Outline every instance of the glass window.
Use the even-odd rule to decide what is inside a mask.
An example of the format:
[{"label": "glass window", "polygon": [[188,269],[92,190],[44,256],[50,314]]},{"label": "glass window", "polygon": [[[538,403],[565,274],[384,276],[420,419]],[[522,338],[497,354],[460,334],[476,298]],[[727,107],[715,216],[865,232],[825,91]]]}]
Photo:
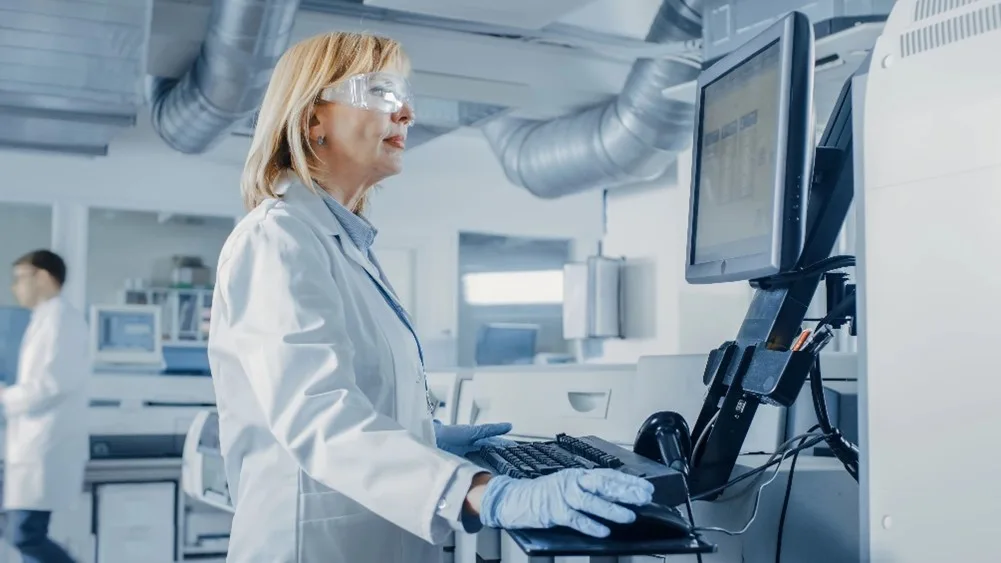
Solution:
[{"label": "glass window", "polygon": [[463,276],[463,289],[466,302],[472,305],[518,305],[561,304],[563,300],[563,270],[544,270],[542,271],[522,271],[470,273]]}]

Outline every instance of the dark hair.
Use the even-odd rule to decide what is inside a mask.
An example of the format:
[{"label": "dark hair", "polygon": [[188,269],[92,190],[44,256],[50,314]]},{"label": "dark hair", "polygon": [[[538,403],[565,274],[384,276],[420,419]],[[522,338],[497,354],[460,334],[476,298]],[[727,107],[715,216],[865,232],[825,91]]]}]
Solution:
[{"label": "dark hair", "polygon": [[57,254],[48,250],[43,249],[30,252],[24,255],[15,261],[13,265],[28,265],[40,270],[47,271],[61,288],[65,282],[67,270],[64,260]]}]

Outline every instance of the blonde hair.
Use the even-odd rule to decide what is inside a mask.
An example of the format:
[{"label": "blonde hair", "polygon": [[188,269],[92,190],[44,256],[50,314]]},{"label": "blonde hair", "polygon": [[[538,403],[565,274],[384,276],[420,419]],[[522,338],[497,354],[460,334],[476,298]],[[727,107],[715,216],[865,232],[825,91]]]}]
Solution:
[{"label": "blonde hair", "polygon": [[[279,60],[273,72],[259,113],[251,146],[241,178],[241,193],[246,208],[250,211],[266,199],[280,197],[275,190],[284,171],[291,169],[306,186],[315,189],[313,180],[317,171],[317,160],[308,138],[309,125],[317,99],[323,89],[356,74],[380,71],[393,66],[409,72],[409,61],[398,42],[388,38],[356,33],[334,32],[306,39],[289,48]],[[358,214],[364,210],[367,194],[363,194],[352,211]]]}]

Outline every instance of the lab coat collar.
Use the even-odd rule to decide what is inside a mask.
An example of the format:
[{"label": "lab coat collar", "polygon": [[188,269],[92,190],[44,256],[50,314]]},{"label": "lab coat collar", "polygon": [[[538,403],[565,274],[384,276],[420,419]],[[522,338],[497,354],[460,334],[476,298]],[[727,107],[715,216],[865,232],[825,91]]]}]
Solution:
[{"label": "lab coat collar", "polygon": [[49,299],[38,303],[32,310],[32,314],[44,314],[57,308],[61,300],[61,296],[58,294]]},{"label": "lab coat collar", "polygon": [[289,207],[304,210],[316,224],[320,226],[324,233],[336,238],[345,256],[359,265],[367,272],[374,282],[378,285],[395,301],[399,304],[398,300],[392,288],[385,283],[379,270],[371,260],[367,258],[351,239],[341,224],[330,210],[320,194],[303,185],[300,179],[289,169],[284,174],[276,187],[275,191]]},{"label": "lab coat collar", "polygon": [[280,178],[275,191],[288,206],[306,211],[311,219],[323,230],[325,234],[340,237],[346,236],[346,232],[327,207],[319,193],[305,186],[296,174],[290,170],[286,170]]}]

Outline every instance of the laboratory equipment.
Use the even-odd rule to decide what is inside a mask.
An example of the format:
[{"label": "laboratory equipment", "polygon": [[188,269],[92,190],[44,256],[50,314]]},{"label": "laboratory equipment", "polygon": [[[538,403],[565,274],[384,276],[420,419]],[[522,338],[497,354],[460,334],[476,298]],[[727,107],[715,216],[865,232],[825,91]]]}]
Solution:
[{"label": "laboratory equipment", "polygon": [[565,469],[591,469],[600,468],[615,469],[628,474],[644,478],[654,485],[654,501],[671,506],[684,503],[687,498],[687,489],[683,476],[667,467],[595,436],[575,437],[560,433],[553,441],[537,442],[507,447],[485,447],[469,453],[465,456],[475,463],[496,473],[519,479],[533,479]]},{"label": "laboratory equipment", "polygon": [[[98,530],[98,536],[113,538],[119,533],[132,534],[144,545],[161,542],[168,536],[177,548],[168,552],[178,560],[194,557],[204,558],[225,552],[230,516],[211,507],[191,506],[178,491],[183,483],[182,464],[186,434],[199,413],[215,407],[214,390],[211,379],[206,377],[164,376],[144,371],[115,370],[111,372],[98,372],[92,377],[87,422],[90,432],[90,461],[88,467],[89,481],[103,485],[94,489],[94,496],[103,502],[100,515],[95,511],[93,527]],[[122,489],[122,495],[140,493],[152,503],[147,509],[158,512],[156,518],[131,521],[113,511],[104,496],[115,490],[115,502],[126,502],[112,484],[124,482],[136,484]]]},{"label": "laboratory equipment", "polygon": [[90,323],[92,342],[92,358],[96,366],[144,366],[151,369],[159,370],[163,364],[161,329],[161,311],[159,307],[144,305],[96,305],[91,307]]},{"label": "laboratory equipment", "polygon": [[9,385],[15,383],[17,376],[17,368],[21,342],[31,318],[30,310],[19,307],[0,307],[0,381]]},{"label": "laboratory equipment", "polygon": [[643,542],[645,538],[654,537],[687,537],[695,532],[691,522],[676,508],[672,506],[666,506],[655,502],[645,505],[632,507],[637,519],[632,523],[627,525],[619,524],[609,524],[612,540],[635,541]]},{"label": "laboratory equipment", "polygon": [[[697,445],[690,455],[690,489],[692,494],[718,498],[729,480],[758,406],[762,403],[789,406],[799,397],[804,382],[817,361],[815,350],[796,348],[807,309],[828,266],[845,266],[829,259],[850,205],[853,190],[851,148],[852,132],[850,82],[846,85],[813,158],[812,170],[809,155],[810,76],[812,69],[812,30],[805,16],[794,12],[727,56],[700,77],[700,108],[696,125],[697,152],[692,181],[687,274],[690,282],[707,283],[755,277],[757,290],[736,338],[711,352],[702,378],[709,391],[691,431]],[[701,202],[717,190],[715,185],[706,190],[699,168],[715,161],[714,181],[727,190],[739,185],[730,180],[744,153],[760,153],[761,146],[773,147],[773,174],[762,172],[757,181],[784,187],[773,191],[772,205],[736,205],[725,209],[736,225],[756,224],[764,207],[771,211],[768,256],[744,254],[733,271],[731,255],[713,255],[715,268],[701,268],[700,248],[717,249],[716,240],[730,240],[730,248],[759,251],[765,246],[743,245],[751,231],[709,231],[720,237],[704,242],[706,218],[697,210]],[[711,90],[719,77],[731,72],[775,73],[774,63],[766,60],[770,53],[780,54],[782,79],[770,83],[782,85],[776,98],[784,101],[757,114],[754,126],[769,131],[788,128],[790,137],[786,146],[748,144],[709,150],[705,138],[720,125],[712,113]],[[756,94],[767,86],[749,77],[738,83],[743,90],[731,94],[745,97],[752,103],[762,101]],[[766,241],[759,235],[754,245]]]},{"label": "laboratory equipment", "polygon": [[997,311],[1001,310],[997,256],[1001,230],[1001,60],[1001,3],[996,0],[962,1],[898,0],[872,53],[872,63],[854,89],[859,110],[855,140],[855,172],[858,218],[858,284],[861,432],[864,450],[861,525],[864,561],[990,561],[997,547],[996,523],[1001,521],[1001,482],[997,477],[998,458],[997,407],[999,392]]},{"label": "laboratory equipment", "polygon": [[[752,37],[762,28],[792,10],[808,10],[818,40],[871,24],[879,24],[880,29],[896,0],[705,0],[702,5],[702,14],[713,14],[703,19],[703,52],[706,60],[716,60]],[[870,40],[865,46],[872,46]]]},{"label": "laboratory equipment", "polygon": [[480,366],[486,366],[520,364],[533,363],[536,350],[536,343],[540,329],[539,325],[522,323],[489,323],[481,327],[477,335],[475,358],[476,364]]},{"label": "laboratory equipment", "polygon": [[196,256],[173,256],[171,260],[172,264],[171,273],[171,284],[176,287],[200,287],[211,286],[212,270],[205,266],[201,258]]},{"label": "laboratory equipment", "polygon": [[91,396],[89,413],[91,459],[117,459],[121,460],[182,458],[185,438],[194,419],[203,410],[216,407],[212,379],[204,377],[167,376],[145,373],[96,373],[91,382]]},{"label": "laboratory equipment", "polygon": [[213,290],[204,288],[148,288],[144,289],[126,289],[121,297],[123,304],[148,305],[158,305],[161,309],[162,335],[164,346],[179,347],[191,346],[204,348],[207,341],[210,321]]},{"label": "laboratory equipment", "polygon": [[[644,421],[633,445],[634,451],[687,474],[691,497],[713,501],[727,488],[760,403],[790,406],[799,396],[818,351],[793,350],[809,304],[817,288],[850,204],[852,191],[850,82],[845,88],[814,157],[811,138],[812,29],[806,16],[793,12],[703,73],[699,80],[686,278],[694,284],[753,279],[757,292],[736,338],[711,352],[704,364],[703,381],[708,390],[690,433],[684,415],[656,408],[640,412],[656,412]],[[599,389],[569,392],[577,398],[568,402],[580,413],[603,415],[616,391]],[[784,435],[785,424],[772,422],[770,436]],[[474,378],[476,393],[484,390]],[[484,404],[493,405],[492,395]]]},{"label": "laboratory equipment", "polygon": [[563,339],[622,338],[621,312],[621,277],[624,263],[624,259],[599,256],[590,256],[583,262],[568,263],[564,266]]},{"label": "laboratory equipment", "polygon": [[813,92],[813,28],[805,15],[795,13],[760,34],[700,74],[698,81],[688,235],[686,279],[689,283],[715,283],[763,277],[791,269],[799,258],[806,226],[806,196],[810,184],[813,142],[812,100]]},{"label": "laboratory equipment", "polygon": [[[649,413],[664,409],[665,402],[689,420],[696,420],[707,390],[699,377],[707,362],[708,354],[644,356],[635,364],[536,365],[483,367],[463,371],[458,392],[456,423],[512,422],[513,429],[506,437],[523,443],[545,443],[562,432],[574,436],[598,436],[625,449],[632,449],[639,429]],[[817,528],[800,521],[786,523],[798,536],[786,541],[784,553],[791,561],[809,557],[818,540],[832,545],[831,555],[817,560],[826,562],[852,561],[850,557],[837,558],[858,547],[856,485],[834,458],[801,458],[796,469],[796,485],[789,508],[799,515],[808,515]],[[739,538],[713,536],[721,561],[740,561],[743,546],[754,546],[755,553],[773,553],[778,512],[789,465],[786,461],[775,483],[762,492],[760,522]],[[751,424],[735,469],[735,474],[746,473],[767,461],[768,456],[743,455],[747,452],[772,452],[788,438],[785,413],[780,409],[760,409]],[[456,534],[453,554],[457,563],[499,560],[501,545],[509,544],[503,561],[521,561],[511,553],[523,551],[507,531],[485,530],[475,535]],[[753,495],[746,495],[746,501],[695,504],[696,522],[740,529],[751,512]],[[857,358],[854,353],[823,353],[825,381],[831,378],[830,386],[857,380]],[[810,406],[809,390],[803,390],[801,401]]]},{"label": "laboratory equipment", "polygon": [[211,376],[207,349],[207,345],[169,345],[164,342],[163,349],[164,364],[163,375],[192,375]]},{"label": "laboratory equipment", "polygon": [[219,440],[219,429],[218,414],[213,410],[206,410],[197,414],[191,425],[185,438],[182,471],[182,485],[185,493],[198,501],[225,511],[233,512],[233,505],[225,473]]}]

